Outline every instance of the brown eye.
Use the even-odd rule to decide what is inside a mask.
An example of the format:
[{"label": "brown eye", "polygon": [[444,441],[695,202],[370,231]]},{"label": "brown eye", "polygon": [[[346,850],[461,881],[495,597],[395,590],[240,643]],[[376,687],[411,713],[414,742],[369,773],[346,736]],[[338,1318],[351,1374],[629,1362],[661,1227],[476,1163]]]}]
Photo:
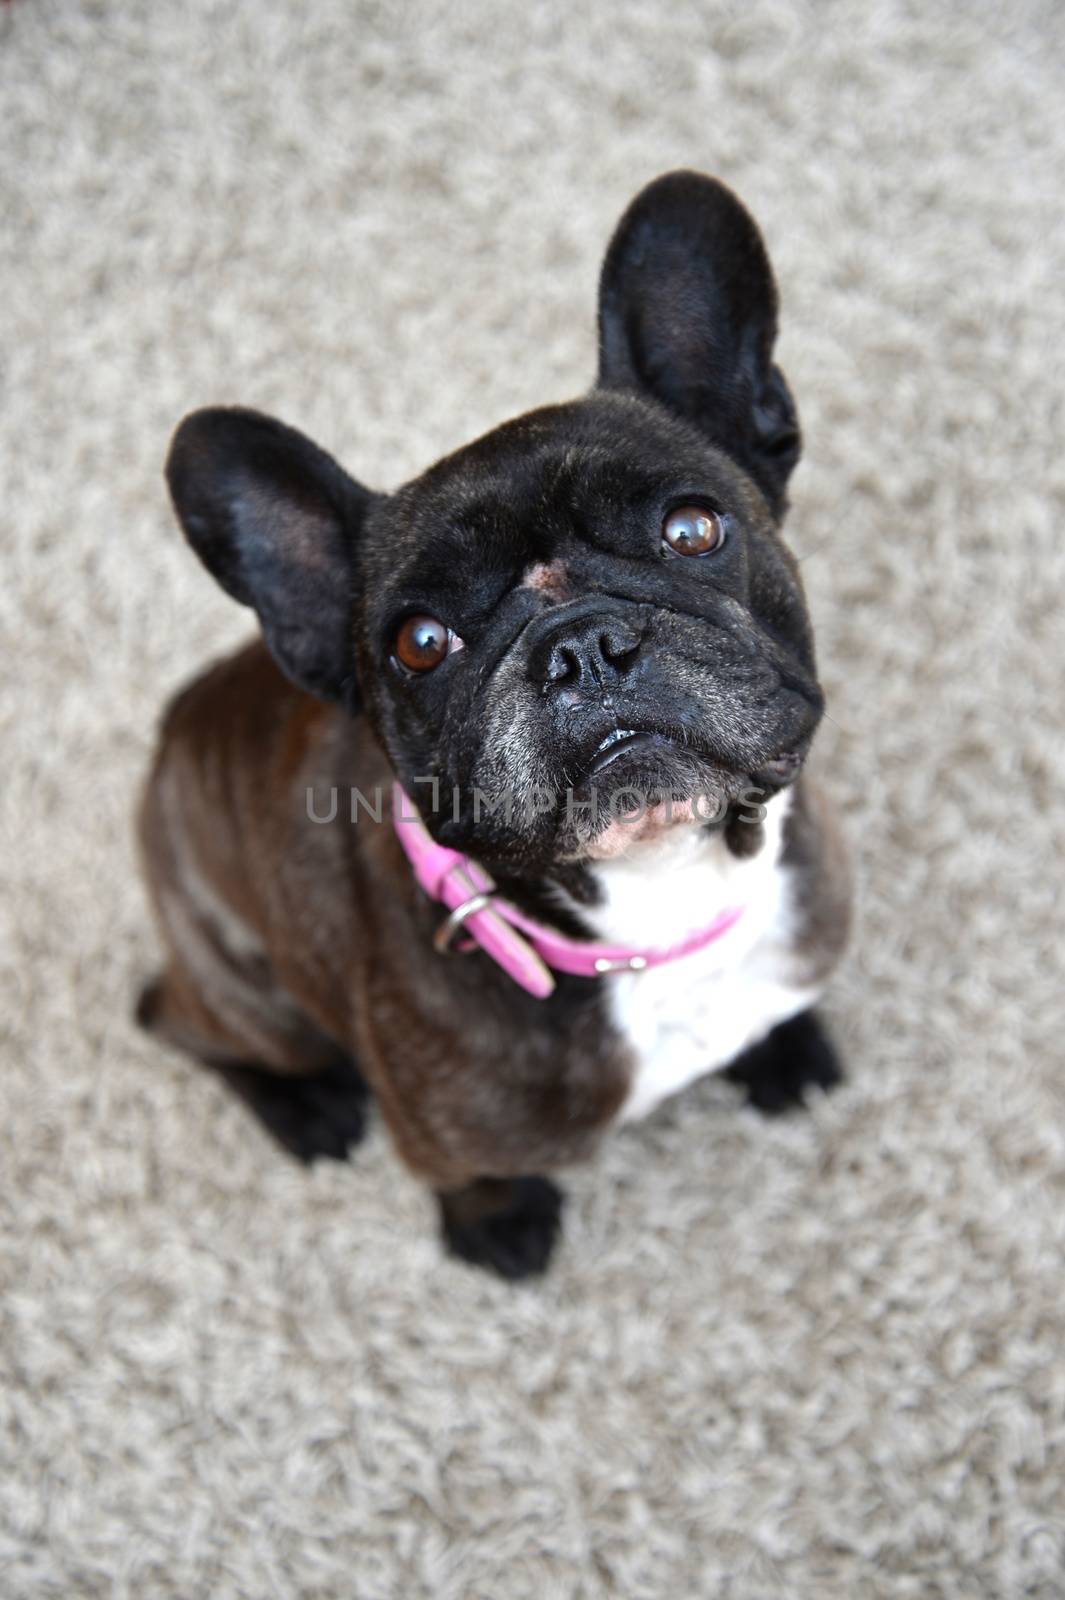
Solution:
[{"label": "brown eye", "polygon": [[685,556],[701,556],[713,553],[723,544],[725,535],[723,519],[715,513],[698,506],[682,506],[670,512],[663,521],[662,535],[664,543],[677,554]]},{"label": "brown eye", "polygon": [[399,662],[410,671],[418,673],[427,671],[439,665],[446,657],[452,647],[453,636],[448,628],[437,619],[427,615],[416,615],[406,619],[397,630],[394,645],[394,653]]}]

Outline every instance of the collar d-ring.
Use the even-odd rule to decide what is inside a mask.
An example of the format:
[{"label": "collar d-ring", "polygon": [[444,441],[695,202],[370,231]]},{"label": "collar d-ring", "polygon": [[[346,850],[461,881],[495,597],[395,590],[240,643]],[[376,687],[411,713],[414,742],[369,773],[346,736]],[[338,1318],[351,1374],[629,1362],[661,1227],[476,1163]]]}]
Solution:
[{"label": "collar d-ring", "polygon": [[[467,953],[466,950],[456,950],[454,940],[468,917],[475,914],[491,904],[494,891],[477,892],[456,907],[438,927],[433,938],[434,949],[441,954]],[[475,944],[468,948],[477,948]]]}]

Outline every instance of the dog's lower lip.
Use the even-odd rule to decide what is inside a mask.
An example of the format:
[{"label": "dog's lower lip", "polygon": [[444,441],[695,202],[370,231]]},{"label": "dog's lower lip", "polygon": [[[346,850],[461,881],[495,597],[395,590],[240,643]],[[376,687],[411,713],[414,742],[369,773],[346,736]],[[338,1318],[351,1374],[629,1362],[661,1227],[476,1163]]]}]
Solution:
[{"label": "dog's lower lip", "polygon": [[601,741],[594,754],[588,770],[591,776],[599,774],[616,759],[635,748],[645,745],[668,744],[672,742],[667,735],[646,730],[624,729],[616,729]]}]

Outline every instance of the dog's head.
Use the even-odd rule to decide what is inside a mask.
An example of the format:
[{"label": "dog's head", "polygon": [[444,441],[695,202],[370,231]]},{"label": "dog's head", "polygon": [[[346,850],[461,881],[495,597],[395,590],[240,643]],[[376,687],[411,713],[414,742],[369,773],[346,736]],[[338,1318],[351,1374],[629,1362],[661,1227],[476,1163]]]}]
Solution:
[{"label": "dog's head", "polygon": [[651,183],[623,216],[605,258],[600,285],[598,383],[587,398],[520,416],[455,453],[391,496],[369,493],[304,436],[253,411],[212,409],[187,417],[175,436],[167,469],[171,492],[187,537],[223,588],[258,612],[267,643],[284,672],[308,691],[364,711],[437,838],[514,873],[611,851],[632,836],[617,821],[634,809],[636,830],[721,816],[747,789],[778,787],[796,774],[821,713],[811,634],[797,566],[779,537],[787,482],[799,454],[798,418],[784,378],[772,361],[778,297],[756,224],[729,190],[704,176],[680,171]]}]

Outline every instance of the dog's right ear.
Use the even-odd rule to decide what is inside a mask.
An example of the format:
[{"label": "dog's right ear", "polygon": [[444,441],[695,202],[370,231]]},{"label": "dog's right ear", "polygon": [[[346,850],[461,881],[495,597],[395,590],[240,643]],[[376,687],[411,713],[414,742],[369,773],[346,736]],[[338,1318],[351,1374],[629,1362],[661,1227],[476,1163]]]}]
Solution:
[{"label": "dog's right ear", "polygon": [[355,543],[372,496],[308,438],[270,417],[243,408],[210,408],[188,415],[174,434],[165,472],[177,515],[189,541],[208,570],[231,596],[256,610],[267,645],[281,668],[296,684],[318,696],[354,704],[352,614]]}]

